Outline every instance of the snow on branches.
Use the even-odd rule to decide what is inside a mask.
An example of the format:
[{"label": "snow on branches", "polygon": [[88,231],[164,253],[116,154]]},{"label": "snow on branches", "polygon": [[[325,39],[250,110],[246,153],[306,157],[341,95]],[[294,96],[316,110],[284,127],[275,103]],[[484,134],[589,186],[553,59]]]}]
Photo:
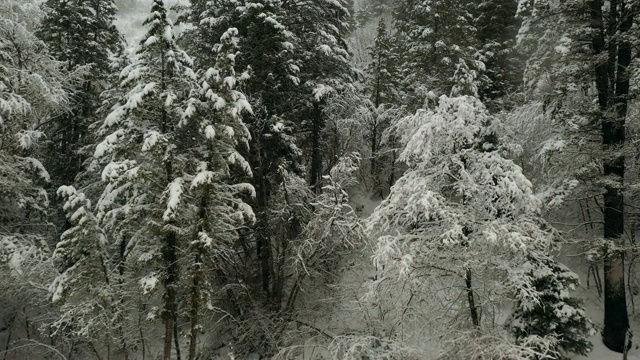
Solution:
[{"label": "snow on branches", "polygon": [[[478,333],[495,332],[499,313],[505,302],[514,302],[517,311],[533,302],[552,301],[544,297],[543,290],[535,285],[543,269],[554,280],[557,291],[566,291],[576,280],[551,259],[551,251],[555,249],[556,232],[540,217],[541,202],[533,195],[532,185],[515,163],[505,157],[508,144],[499,144],[497,137],[500,124],[476,97],[464,96],[450,98],[442,96],[435,110],[418,112],[414,117],[405,119],[394,125],[406,147],[399,157],[409,168],[392,188],[389,196],[376,210],[368,221],[368,232],[378,240],[373,259],[381,277],[375,281],[374,287],[392,286],[397,282],[405,283],[417,294],[428,292],[431,306],[441,307],[449,329],[459,338],[455,348],[473,345],[467,326],[471,325]],[[551,328],[536,334],[544,341],[551,342],[549,353],[555,353],[560,348],[581,352],[588,350],[586,335],[590,327],[581,310],[570,314],[558,312],[558,316],[577,316],[581,323],[559,320],[572,326],[558,331],[573,331],[584,346],[571,348],[554,342],[561,335]],[[518,335],[515,345],[527,342],[529,338]],[[553,300],[555,305],[574,302],[561,298]],[[529,289],[525,298],[523,289]]]}]

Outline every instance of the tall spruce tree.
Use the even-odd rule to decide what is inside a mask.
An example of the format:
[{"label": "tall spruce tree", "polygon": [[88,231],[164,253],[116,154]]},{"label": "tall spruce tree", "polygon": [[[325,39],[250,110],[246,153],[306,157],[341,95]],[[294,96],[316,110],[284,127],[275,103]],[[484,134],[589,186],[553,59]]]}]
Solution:
[{"label": "tall spruce tree", "polygon": [[126,233],[137,252],[144,253],[139,257],[152,265],[145,270],[151,272],[140,281],[146,288],[153,288],[156,282],[161,282],[164,288],[160,313],[164,327],[163,359],[169,360],[172,356],[173,339],[178,313],[179,252],[181,227],[189,224],[177,224],[176,213],[183,191],[185,162],[180,159],[180,138],[176,133],[176,128],[181,118],[185,97],[195,84],[195,74],[191,69],[192,61],[175,43],[173,28],[162,0],[155,0],[151,7],[151,13],[144,23],[147,27],[146,35],[141,42],[134,61],[121,72],[121,86],[127,90],[125,98],[105,119],[100,132],[105,138],[96,148],[94,156],[106,160],[107,164],[102,172],[102,179],[105,184],[104,190],[97,204],[98,217],[108,232],[115,234]]},{"label": "tall spruce tree", "polygon": [[47,44],[54,58],[64,63],[69,71],[82,67],[87,68],[84,80],[70,91],[72,95],[71,102],[72,106],[69,112],[58,117],[50,124],[49,149],[47,164],[51,172],[54,185],[71,184],[81,170],[84,159],[77,151],[85,144],[88,126],[95,121],[94,114],[99,105],[99,96],[105,85],[105,81],[109,73],[109,55],[118,51],[122,44],[122,38],[114,24],[117,9],[112,0],[48,0],[42,4],[44,17],[37,31],[37,36]]},{"label": "tall spruce tree", "polygon": [[[270,235],[270,216],[276,212],[270,209],[272,197],[277,197],[287,179],[297,184],[295,177],[304,177],[303,156],[307,152],[309,160],[309,184],[320,190],[323,168],[323,142],[321,137],[324,126],[323,109],[327,97],[337,93],[346,82],[345,77],[349,69],[347,46],[344,37],[348,28],[348,4],[341,0],[334,2],[312,2],[302,6],[288,1],[265,1],[251,2],[221,1],[214,3],[203,1],[193,1],[180,18],[197,26],[184,37],[185,44],[194,51],[199,66],[208,66],[212,58],[210,44],[217,43],[220,36],[229,28],[237,28],[239,48],[235,67],[239,73],[247,70],[247,78],[243,83],[243,88],[254,110],[254,114],[246,119],[251,135],[251,152],[247,157],[254,172],[253,183],[258,194],[254,203],[258,221],[254,229],[256,248],[260,264],[262,289],[273,304],[279,304],[284,282],[281,278],[282,271],[276,269],[279,261],[271,248],[289,248],[284,244],[276,245],[271,242],[276,240]],[[310,146],[301,149],[296,146],[296,134],[307,132]],[[294,236],[300,230],[295,225],[287,236]]]},{"label": "tall spruce tree", "polygon": [[471,67],[479,71],[484,71],[483,55],[480,51],[481,46],[477,39],[472,2],[468,0],[401,0],[395,6],[393,15],[394,19],[396,54],[401,54],[401,73],[404,90],[408,93],[403,101],[414,110],[423,106],[426,98],[431,93],[437,97],[444,94],[448,95],[454,83],[452,77],[461,58]]},{"label": "tall spruce tree", "polygon": [[398,74],[398,56],[393,53],[393,43],[392,38],[387,29],[385,19],[380,18],[374,43],[369,49],[371,60],[366,69],[368,77],[365,89],[371,102],[372,112],[369,127],[369,142],[371,154],[370,173],[374,180],[374,188],[382,194],[383,190],[383,184],[386,185],[382,175],[385,162],[389,161],[388,157],[380,155],[383,134],[389,125],[388,117],[384,115],[386,111],[398,104],[400,100]]},{"label": "tall spruce tree", "polygon": [[244,76],[235,73],[234,64],[238,34],[234,28],[221,35],[213,67],[196,75],[192,69],[192,59],[176,45],[173,27],[162,0],[155,0],[145,24],[147,31],[132,62],[121,71],[121,85],[127,93],[119,99],[99,130],[104,139],[96,148],[94,157],[105,165],[102,171],[103,191],[96,207],[97,217],[111,237],[127,239],[124,252],[129,269],[135,269],[134,275],[145,293],[155,293],[157,284],[162,284],[161,304],[151,316],[160,315],[164,329],[162,359],[170,359],[181,356],[178,319],[183,315],[189,320],[189,338],[188,359],[195,359],[198,354],[198,333],[202,330],[204,313],[214,308],[213,286],[218,284],[212,280],[213,273],[228,273],[234,254],[232,250],[239,237],[237,229],[252,222],[254,217],[252,210],[240,198],[254,195],[253,186],[243,183],[236,183],[235,179],[252,175],[249,165],[235,148],[242,144],[246,145],[250,135],[240,116],[251,109],[244,95],[236,88]]}]

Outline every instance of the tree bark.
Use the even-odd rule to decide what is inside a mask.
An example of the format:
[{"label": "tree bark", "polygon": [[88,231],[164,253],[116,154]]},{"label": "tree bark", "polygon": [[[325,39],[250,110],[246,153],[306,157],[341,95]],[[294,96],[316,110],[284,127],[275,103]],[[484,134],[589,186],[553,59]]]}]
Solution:
[{"label": "tree bark", "polygon": [[176,238],[175,234],[169,234],[165,240],[165,244],[163,247],[163,256],[166,268],[167,274],[165,281],[164,311],[163,315],[165,328],[164,335],[163,360],[171,360],[172,344],[176,315],[175,307],[176,299],[177,266],[176,245]]},{"label": "tree bark", "polygon": [[[631,60],[631,46],[628,42],[620,40],[616,33],[623,34],[631,28],[633,19],[623,0],[614,0],[610,2],[609,17],[610,22],[609,35],[605,32],[603,12],[603,0],[592,0],[590,4],[591,27],[593,31],[592,45],[596,58],[604,52],[607,35],[610,39],[607,62],[599,61],[594,68],[600,114],[603,149],[605,153],[603,157],[604,176],[618,179],[619,184],[609,184],[605,185],[604,204],[604,237],[614,245],[623,242],[622,236],[624,231],[624,198],[622,190],[624,181],[625,159],[622,151],[625,141],[625,124],[629,87],[628,67]],[[611,350],[622,353],[625,348],[625,339],[629,325],[626,301],[624,274],[624,254],[615,251],[607,253],[604,262],[604,294],[605,310],[602,337],[604,345]],[[620,26],[616,29],[614,25],[618,19]],[[613,70],[617,62],[617,67]]]},{"label": "tree bark", "polygon": [[[198,277],[195,275],[193,282],[191,305],[190,322],[190,334],[189,347],[188,360],[195,360],[196,352],[198,324],[199,300],[199,293],[198,289],[200,285],[198,281]],[[196,258],[196,262],[200,262],[198,258]]]},{"label": "tree bark", "polygon": [[470,313],[472,323],[475,328],[479,328],[480,324],[480,320],[478,311],[477,307],[475,303],[475,298],[473,289],[472,284],[472,277],[471,270],[467,269],[465,273],[465,283],[466,287],[467,297]]},{"label": "tree bark", "polygon": [[322,120],[322,110],[319,103],[314,103],[311,114],[312,120],[312,150],[310,184],[313,188],[316,194],[321,193],[322,173],[323,171],[322,166],[323,156],[322,158],[321,140],[323,127]]}]

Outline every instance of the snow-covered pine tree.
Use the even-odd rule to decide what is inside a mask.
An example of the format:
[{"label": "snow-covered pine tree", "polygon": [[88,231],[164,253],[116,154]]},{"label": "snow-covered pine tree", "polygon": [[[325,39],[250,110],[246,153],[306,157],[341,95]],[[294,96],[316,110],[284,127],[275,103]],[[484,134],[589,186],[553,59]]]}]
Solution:
[{"label": "snow-covered pine tree", "polygon": [[97,207],[100,219],[115,238],[128,239],[124,253],[131,268],[147,273],[139,280],[144,292],[149,293],[160,281],[164,286],[160,312],[164,326],[163,358],[170,359],[174,350],[180,354],[177,318],[183,314],[190,322],[188,359],[195,359],[198,354],[197,336],[204,328],[204,313],[214,308],[213,287],[228,284],[212,282],[213,273],[223,273],[233,279],[234,250],[238,237],[238,228],[255,220],[251,208],[241,200],[243,196],[255,196],[253,186],[233,180],[251,175],[250,167],[235,147],[246,146],[250,137],[240,115],[251,111],[248,101],[238,87],[247,74],[235,74],[234,61],[237,50],[237,30],[230,29],[222,35],[216,49],[214,66],[196,76],[191,69],[192,60],[176,45],[172,26],[162,0],[153,2],[150,17],[145,21],[148,31],[131,63],[121,72],[122,84],[127,94],[113,106],[101,129],[104,139],[96,148],[95,155],[98,161],[108,161],[102,173],[106,186]]},{"label": "snow-covered pine tree", "polygon": [[393,2],[386,0],[369,0],[364,3],[356,13],[355,16],[358,26],[363,26],[370,22],[377,20],[390,13],[393,7]]},{"label": "snow-covered pine tree", "polygon": [[521,83],[524,59],[518,56],[514,48],[521,21],[516,15],[518,5],[516,0],[476,0],[473,8],[475,33],[483,56],[488,80],[480,90],[481,98],[485,100],[485,104],[489,100],[496,100],[503,96],[515,91]]},{"label": "snow-covered pine tree", "polygon": [[124,313],[121,308],[123,289],[117,289],[120,281],[116,267],[122,265],[113,261],[110,245],[107,235],[100,226],[99,221],[93,212],[91,202],[84,193],[77,191],[73,186],[63,186],[58,189],[58,194],[65,202],[63,207],[68,219],[70,226],[62,235],[56,246],[52,256],[59,273],[50,285],[51,302],[59,306],[60,315],[51,325],[55,332],[62,334],[74,341],[87,342],[95,349],[102,342],[110,344],[112,338],[116,340],[124,357],[128,358],[129,350],[123,328]]},{"label": "snow-covered pine tree", "polygon": [[[280,245],[270,244],[276,238],[269,233],[272,225],[280,221],[279,216],[286,213],[280,205],[284,203],[270,199],[284,197],[279,193],[292,186],[298,188],[303,182],[298,181],[298,177],[304,177],[305,168],[301,165],[305,149],[312,160],[312,183],[319,184],[324,160],[322,156],[323,104],[327,97],[344,85],[343,76],[349,65],[344,35],[348,27],[348,7],[345,1],[315,2],[300,6],[293,2],[269,1],[220,1],[213,4],[206,1],[193,1],[181,18],[197,26],[183,37],[188,46],[193,48],[197,64],[209,66],[213,58],[210,44],[218,42],[221,35],[229,28],[237,28],[239,49],[235,65],[238,73],[248,70],[248,78],[243,83],[243,89],[252,105],[254,114],[245,118],[251,134],[251,151],[247,158],[255,172],[253,181],[257,194],[254,204],[257,220],[254,230],[256,251],[260,265],[260,274],[263,292],[275,308],[280,307],[284,283],[283,272],[277,269],[279,262],[271,249],[291,249],[285,244]],[[311,146],[301,149],[297,147],[295,134],[304,133],[303,124],[309,132]],[[288,241],[297,235],[295,231],[278,228],[289,235],[281,241]],[[295,212],[301,221],[308,210],[296,208]]]},{"label": "snow-covered pine tree", "polygon": [[[55,59],[64,63],[69,72],[82,67],[86,69],[83,80],[68,89],[71,99],[71,109],[46,124],[48,151],[44,160],[51,174],[54,192],[58,186],[72,184],[77,174],[82,171],[84,161],[87,157],[79,152],[82,147],[89,144],[88,126],[96,121],[95,112],[99,106],[99,95],[105,87],[105,81],[109,73],[109,55],[113,52],[117,52],[122,45],[122,39],[114,24],[117,9],[112,0],[47,0],[41,4],[44,16],[36,32],[37,36],[48,45],[51,53]],[[62,228],[66,226],[62,220],[62,214],[58,214],[60,218],[55,220],[56,225]],[[58,197],[53,197],[54,203],[59,208]]]},{"label": "snow-covered pine tree", "polygon": [[468,0],[399,0],[394,7],[395,48],[394,52],[400,56],[400,72],[404,89],[407,93],[404,102],[413,110],[423,107],[425,99],[430,92],[438,96],[449,93],[452,86],[450,75],[454,72],[459,59],[464,59],[468,66],[480,71],[484,70],[483,56],[480,51],[481,46],[476,39],[476,30],[474,23],[473,8]]},{"label": "snow-covered pine tree", "polygon": [[[190,213],[179,216],[186,221],[191,221],[192,240],[187,249],[187,259],[184,271],[189,295],[187,316],[190,320],[188,360],[194,360],[197,355],[197,337],[204,327],[203,316],[205,311],[211,311],[216,303],[213,295],[215,286],[234,285],[238,274],[235,268],[236,248],[239,237],[238,228],[255,223],[255,216],[250,206],[242,200],[255,197],[254,187],[247,183],[234,183],[234,179],[250,177],[252,172],[248,163],[238,151],[240,144],[246,150],[250,137],[249,131],[244,124],[241,117],[243,113],[251,114],[251,109],[243,93],[238,90],[239,84],[246,77],[235,73],[234,64],[238,46],[237,29],[232,28],[223,34],[216,48],[216,66],[202,72],[198,88],[192,92],[180,125],[189,134],[197,133],[201,139],[189,149],[186,158],[192,164],[186,171],[193,174],[189,190],[194,206],[184,209]],[[211,274],[216,273],[224,274],[225,281],[212,282]]]},{"label": "snow-covered pine tree", "polygon": [[586,317],[580,300],[570,295],[580,282],[578,276],[563,265],[555,261],[550,256],[532,250],[526,257],[526,261],[520,268],[513,278],[511,285],[515,294],[516,304],[510,319],[507,324],[516,339],[517,344],[532,350],[524,359],[538,360],[543,359],[566,359],[569,353],[585,355],[591,350],[592,346],[585,335],[591,335],[595,333],[593,326]]},{"label": "snow-covered pine tree", "polygon": [[371,154],[370,173],[374,180],[374,191],[383,194],[386,190],[388,181],[385,181],[385,165],[390,161],[389,156],[380,155],[382,144],[382,135],[389,125],[389,117],[384,114],[399,103],[399,95],[398,90],[399,86],[397,66],[397,57],[393,52],[393,45],[392,38],[388,32],[385,19],[380,17],[377,28],[377,33],[373,45],[369,47],[370,62],[365,70],[368,76],[365,90],[371,101],[372,108],[369,126],[369,142]]},{"label": "snow-covered pine tree", "polygon": [[209,45],[218,43],[222,35],[230,28],[238,29],[238,53],[235,59],[235,70],[240,73],[246,70],[248,77],[243,83],[243,88],[253,108],[253,115],[245,118],[251,134],[250,151],[247,157],[254,172],[253,184],[256,190],[256,198],[252,205],[258,218],[253,230],[255,250],[260,269],[259,276],[262,291],[267,298],[273,297],[275,283],[280,283],[272,276],[280,273],[271,268],[275,266],[273,259],[270,230],[273,223],[271,216],[280,212],[272,212],[270,206],[276,204],[270,199],[281,190],[284,179],[299,183],[293,177],[304,177],[304,168],[301,164],[302,151],[296,146],[294,134],[299,128],[290,116],[294,97],[300,84],[299,74],[301,62],[295,59],[295,34],[283,23],[286,13],[279,2],[265,1],[252,2],[220,1],[212,5],[207,1],[193,0],[180,19],[196,25],[192,31],[187,31],[183,39],[196,57],[196,63],[203,67],[211,67],[216,56]]},{"label": "snow-covered pine tree", "polygon": [[46,0],[42,5],[44,16],[38,28],[37,36],[49,45],[51,53],[55,58],[64,63],[70,69],[78,66],[92,64],[92,75],[99,79],[109,72],[108,56],[110,51],[119,49],[121,38],[114,24],[115,17],[117,10],[113,0]]},{"label": "snow-covered pine tree", "polygon": [[163,359],[170,359],[178,315],[179,257],[180,249],[184,249],[185,232],[189,232],[189,223],[178,222],[179,206],[186,196],[184,187],[189,178],[185,168],[189,163],[183,151],[193,140],[181,137],[178,127],[182,117],[186,98],[195,86],[196,79],[189,56],[176,45],[172,22],[167,17],[167,10],[162,0],[153,0],[149,17],[145,21],[147,32],[140,44],[132,64],[121,72],[121,85],[126,91],[125,97],[105,119],[99,133],[105,138],[96,148],[94,157],[108,161],[102,172],[104,189],[97,205],[97,217],[103,224],[103,228],[114,238],[125,237],[129,239],[125,251],[127,258],[140,261],[136,266],[147,273],[139,282],[147,293],[159,282],[164,286],[160,313],[164,327]]},{"label": "snow-covered pine tree", "polygon": [[301,105],[299,109],[294,109],[293,117],[304,119],[301,131],[309,131],[309,137],[306,141],[311,147],[305,149],[309,155],[309,183],[316,193],[320,193],[324,173],[325,159],[323,155],[326,146],[322,137],[326,122],[326,115],[324,111],[327,99],[332,96],[337,96],[344,91],[348,91],[353,81],[351,74],[350,53],[345,39],[350,29],[350,0],[339,0],[327,2],[314,2],[304,7],[287,6],[289,27],[299,40],[297,45],[301,52],[298,60],[301,64],[300,69],[300,78],[302,87],[298,89],[299,93],[296,101]]},{"label": "snow-covered pine tree", "polygon": [[[534,196],[531,184],[516,164],[504,157],[508,144],[497,145],[496,138],[500,126],[476,97],[466,96],[450,98],[442,96],[435,110],[422,111],[394,125],[405,147],[399,158],[409,167],[369,220],[368,229],[377,239],[374,261],[382,277],[373,283],[377,288],[395,291],[395,298],[409,292],[416,303],[424,302],[442,308],[431,313],[441,313],[442,318],[436,322],[435,334],[446,334],[441,343],[446,350],[462,358],[473,358],[480,353],[489,358],[501,351],[520,356],[526,353],[542,356],[556,353],[558,346],[550,340],[565,336],[554,332],[561,330],[572,332],[571,338],[582,341],[586,338],[585,320],[572,324],[571,328],[547,329],[548,333],[538,334],[549,346],[542,352],[527,347],[527,342],[511,347],[496,339],[509,337],[496,326],[497,304],[510,299],[521,299],[522,295],[510,296],[513,274],[521,274],[518,278],[523,284],[540,280],[521,270],[526,259],[536,252],[548,257],[554,246],[554,233],[541,217],[539,200]],[[526,293],[545,307],[542,287],[538,292]],[[570,281],[560,279],[558,289],[570,286]],[[553,276],[566,276],[559,272]]]}]

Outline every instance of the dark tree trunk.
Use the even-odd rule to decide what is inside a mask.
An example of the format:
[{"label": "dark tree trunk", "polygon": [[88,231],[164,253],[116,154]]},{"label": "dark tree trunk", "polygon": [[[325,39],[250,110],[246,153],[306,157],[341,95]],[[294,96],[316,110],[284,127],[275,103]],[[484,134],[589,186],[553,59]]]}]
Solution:
[{"label": "dark tree trunk", "polygon": [[261,147],[260,141],[262,135],[258,133],[251,136],[258,141],[253,156],[257,160],[254,166],[255,182],[255,186],[257,195],[254,210],[258,216],[258,221],[254,230],[256,241],[256,254],[260,263],[260,272],[262,289],[266,296],[270,299],[271,267],[271,253],[267,209],[269,197],[268,181],[267,177],[268,171],[268,162],[267,155]]},{"label": "dark tree trunk", "polygon": [[[618,179],[618,184],[605,186],[604,203],[604,238],[614,243],[621,243],[624,230],[624,199],[622,190],[625,168],[625,159],[622,151],[625,141],[625,124],[629,87],[628,67],[631,60],[631,45],[627,42],[615,38],[615,32],[626,33],[631,27],[633,19],[624,5],[624,0],[614,0],[610,2],[609,27],[609,35],[605,33],[603,10],[603,0],[592,0],[590,4],[591,25],[593,32],[592,44],[596,57],[604,53],[607,35],[611,38],[608,49],[608,60],[598,62],[595,67],[595,75],[601,121],[601,127],[604,154],[603,161],[604,176]],[[622,353],[624,351],[626,334],[629,327],[624,280],[624,254],[615,252],[607,254],[604,263],[604,300],[605,304],[604,327],[602,334],[603,343],[611,350]],[[617,30],[615,24],[619,24]]]},{"label": "dark tree trunk", "polygon": [[477,329],[480,325],[480,319],[477,307],[475,303],[475,297],[473,289],[472,280],[472,276],[471,271],[467,268],[465,275],[465,281],[468,304],[470,310],[470,314],[473,326]]},{"label": "dark tree trunk", "polygon": [[175,234],[170,234],[166,237],[163,249],[163,256],[167,273],[165,283],[164,309],[163,314],[165,328],[164,335],[163,360],[171,360],[172,343],[176,318],[176,285],[178,276],[176,246],[176,238]]},{"label": "dark tree trunk", "polygon": [[176,360],[181,360],[181,353],[179,339],[178,323],[177,318],[178,309],[177,308],[177,304],[174,304],[174,315],[173,324],[174,340],[176,355]]},{"label": "dark tree trunk", "polygon": [[320,104],[314,103],[311,115],[312,119],[312,147],[311,162],[310,185],[314,188],[315,193],[319,193],[321,189],[322,177],[322,165],[323,159],[322,155],[321,140],[323,127],[322,110]]},{"label": "dark tree trunk", "polygon": [[[196,352],[197,340],[198,324],[199,302],[199,293],[198,289],[200,285],[197,277],[194,277],[193,283],[191,305],[190,318],[190,336],[189,345],[188,360],[195,360]],[[198,259],[195,261],[199,261]]]}]

